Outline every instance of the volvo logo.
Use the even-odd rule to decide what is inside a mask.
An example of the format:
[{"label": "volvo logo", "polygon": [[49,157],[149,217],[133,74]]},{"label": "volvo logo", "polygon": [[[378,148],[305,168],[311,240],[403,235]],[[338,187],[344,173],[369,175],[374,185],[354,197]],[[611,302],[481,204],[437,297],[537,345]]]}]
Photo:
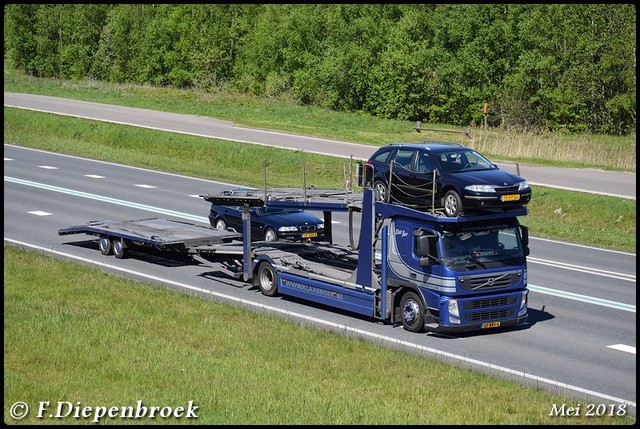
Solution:
[{"label": "volvo logo", "polygon": [[490,286],[494,286],[492,285],[494,284],[495,280],[494,278],[490,278],[487,280],[487,284]]}]

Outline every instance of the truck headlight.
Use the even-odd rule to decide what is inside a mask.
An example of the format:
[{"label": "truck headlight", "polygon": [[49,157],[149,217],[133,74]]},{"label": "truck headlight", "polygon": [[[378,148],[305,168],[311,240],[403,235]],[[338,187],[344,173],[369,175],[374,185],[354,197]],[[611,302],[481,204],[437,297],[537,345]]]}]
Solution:
[{"label": "truck headlight", "polygon": [[523,291],[520,304],[520,308],[521,310],[526,308],[528,303],[528,290],[524,290],[526,291]]},{"label": "truck headlight", "polygon": [[298,231],[298,228],[295,226],[283,226],[278,229],[279,232],[294,232]]},{"label": "truck headlight", "polygon": [[459,311],[457,303],[457,300],[451,298],[448,302],[448,311],[449,315],[459,318]]}]

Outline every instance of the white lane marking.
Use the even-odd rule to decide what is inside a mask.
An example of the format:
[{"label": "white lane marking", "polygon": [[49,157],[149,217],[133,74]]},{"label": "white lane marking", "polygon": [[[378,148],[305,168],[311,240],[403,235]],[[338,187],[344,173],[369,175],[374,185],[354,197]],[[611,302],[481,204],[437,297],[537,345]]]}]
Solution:
[{"label": "white lane marking", "polygon": [[97,179],[102,179],[106,177],[104,176],[90,174],[87,174],[86,176],[85,174],[85,177]]},{"label": "white lane marking", "polygon": [[43,153],[49,155],[81,160],[91,162],[131,169],[157,174],[187,179],[209,183],[218,184],[235,187],[239,185],[229,183],[194,177],[148,169],[139,167],[131,166],[104,161],[57,153],[39,149],[29,148],[5,143],[4,145],[17,149]]},{"label": "white lane marking", "polygon": [[590,296],[583,295],[545,287],[528,284],[527,286],[529,290],[540,293],[564,298],[587,303],[636,313],[636,306],[634,305],[622,303]]},{"label": "white lane marking", "polygon": [[156,188],[155,186],[143,184],[138,184],[134,185],[134,186],[147,189],[151,189]]},{"label": "white lane marking", "polygon": [[41,211],[30,211],[27,213],[32,214],[38,216],[48,216],[53,214],[47,212]]},{"label": "white lane marking", "polygon": [[636,355],[636,347],[626,345],[622,344],[616,344],[614,345],[610,345],[606,347],[609,348],[629,353]]},{"label": "white lane marking", "polygon": [[45,165],[41,165],[43,166],[39,166],[39,168],[52,170],[56,170],[59,168],[57,167]]},{"label": "white lane marking", "polygon": [[632,274],[627,274],[588,267],[565,263],[556,261],[552,261],[536,258],[530,256],[526,258],[528,263],[537,263],[543,265],[557,267],[575,271],[581,272],[613,278],[635,282],[636,280],[636,276]]},{"label": "white lane marking", "polygon": [[12,161],[15,159],[7,158],[5,156],[4,161]]},{"label": "white lane marking", "polygon": [[530,374],[526,372],[515,370],[455,354],[386,336],[310,316],[232,296],[179,282],[173,281],[93,260],[10,239],[4,237],[5,241],[46,252],[81,261],[149,279],[155,282],[159,282],[198,292],[241,304],[313,322],[334,329],[338,329],[342,332],[351,332],[375,340],[411,348],[437,356],[452,359],[524,378],[559,388],[586,394],[606,400],[626,404],[636,408],[635,402],[586,389]]}]

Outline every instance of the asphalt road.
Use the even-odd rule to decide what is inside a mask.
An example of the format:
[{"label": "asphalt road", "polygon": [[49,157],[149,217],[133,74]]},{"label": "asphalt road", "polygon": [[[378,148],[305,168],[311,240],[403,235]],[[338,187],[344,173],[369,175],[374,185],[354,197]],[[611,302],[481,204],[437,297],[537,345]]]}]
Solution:
[{"label": "asphalt road", "polygon": [[[289,134],[278,132],[237,127],[230,122],[207,117],[179,114],[53,97],[29,94],[4,92],[4,107],[13,107],[72,116],[134,126],[240,142],[251,144],[257,144],[348,158],[352,156],[356,159],[367,159],[376,147]],[[561,168],[520,165],[497,163],[500,168],[519,174],[534,185],[545,186],[577,191],[608,195],[636,200],[636,177],[635,173],[612,172],[594,169]]]},{"label": "asphalt road", "polygon": [[[532,238],[528,272],[530,317],[527,325],[518,329],[452,336],[410,333],[398,327],[291,299],[266,297],[239,281],[220,276],[211,265],[184,262],[142,254],[121,260],[100,255],[94,236],[57,236],[57,229],[94,220],[113,219],[117,220],[162,217],[206,225],[209,205],[197,195],[219,192],[231,185],[34,150],[4,144],[4,242],[42,250],[60,258],[71,259],[111,272],[244,307],[249,311],[267,311],[302,323],[309,324],[391,347],[398,348],[554,392],[577,397],[585,404],[625,407],[635,416],[636,402],[636,255]],[[334,235],[347,242],[346,216],[335,215]],[[542,404],[546,413],[563,404]]]}]

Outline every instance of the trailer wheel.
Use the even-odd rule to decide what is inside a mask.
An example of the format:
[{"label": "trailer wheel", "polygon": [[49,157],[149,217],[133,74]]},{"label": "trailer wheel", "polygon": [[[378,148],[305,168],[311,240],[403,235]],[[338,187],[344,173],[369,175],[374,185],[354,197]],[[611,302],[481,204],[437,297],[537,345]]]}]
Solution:
[{"label": "trailer wheel", "polygon": [[113,248],[111,239],[107,237],[100,237],[98,245],[100,250],[101,254],[106,255],[110,255],[112,252]]},{"label": "trailer wheel", "polygon": [[404,329],[413,332],[421,332],[424,326],[424,320],[425,314],[424,305],[418,295],[413,292],[406,292],[403,296],[400,303],[400,307],[402,322]]},{"label": "trailer wheel", "polygon": [[121,259],[126,258],[128,253],[124,241],[124,239],[114,239],[113,242],[113,253],[116,258]]},{"label": "trailer wheel", "polygon": [[264,262],[259,265],[257,272],[257,278],[258,286],[262,294],[266,296],[275,296],[277,292],[277,282],[275,269],[268,262]]}]

